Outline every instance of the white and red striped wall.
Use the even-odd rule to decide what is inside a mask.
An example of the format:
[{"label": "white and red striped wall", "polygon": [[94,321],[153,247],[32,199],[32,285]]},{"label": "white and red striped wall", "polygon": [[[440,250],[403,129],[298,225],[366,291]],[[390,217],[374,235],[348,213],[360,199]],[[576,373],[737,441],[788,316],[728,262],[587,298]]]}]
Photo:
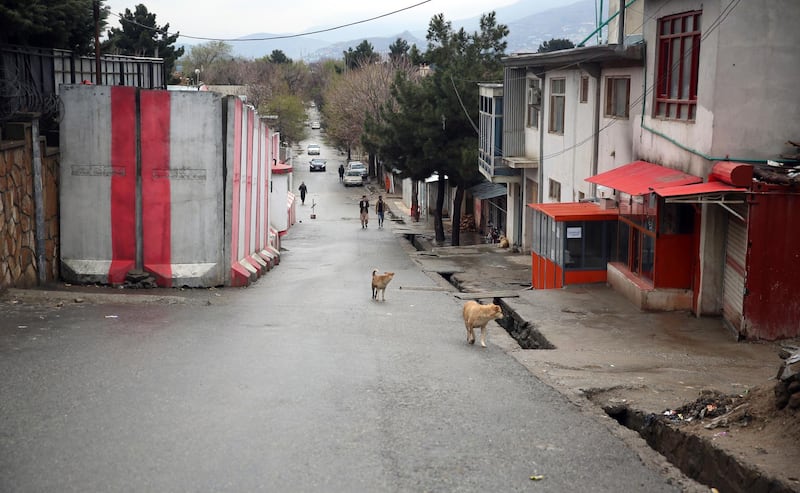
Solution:
[{"label": "white and red striped wall", "polygon": [[62,278],[76,282],[123,283],[129,270],[143,270],[153,275],[160,286],[187,286],[246,285],[278,262],[277,251],[269,245],[269,190],[271,145],[270,131],[252,108],[245,106],[239,98],[222,96],[212,92],[173,92],[118,86],[61,86],[64,115],[61,125],[61,242]]}]

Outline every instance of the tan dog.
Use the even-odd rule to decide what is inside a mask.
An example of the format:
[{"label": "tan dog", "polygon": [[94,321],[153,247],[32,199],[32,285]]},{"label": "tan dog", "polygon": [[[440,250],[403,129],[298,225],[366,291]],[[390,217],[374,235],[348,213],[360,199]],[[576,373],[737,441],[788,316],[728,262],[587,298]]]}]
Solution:
[{"label": "tan dog", "polygon": [[387,286],[394,276],[394,272],[384,272],[384,274],[377,274],[378,269],[374,269],[372,273],[372,298],[377,301],[377,297],[379,290],[381,294],[381,301],[385,301],[385,290]]},{"label": "tan dog", "polygon": [[467,342],[473,345],[475,341],[474,328],[480,327],[481,331],[481,346],[486,347],[485,341],[487,330],[487,325],[489,321],[503,318],[503,313],[501,307],[495,304],[482,305],[474,301],[468,301],[463,308],[463,316],[467,334]]},{"label": "tan dog", "polygon": [[508,248],[510,247],[510,243],[508,238],[506,236],[502,236],[500,239],[499,244],[499,248]]}]

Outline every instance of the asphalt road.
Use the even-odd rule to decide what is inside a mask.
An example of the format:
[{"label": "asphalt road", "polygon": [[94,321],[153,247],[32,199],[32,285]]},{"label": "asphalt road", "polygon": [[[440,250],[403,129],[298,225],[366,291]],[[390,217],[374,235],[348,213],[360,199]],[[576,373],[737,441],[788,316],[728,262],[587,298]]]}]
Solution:
[{"label": "asphalt road", "polygon": [[[367,189],[342,187],[338,182],[336,152],[322,148],[330,164],[326,173],[309,173],[305,154],[295,161],[295,189],[303,179],[308,187],[306,206],[298,206],[298,221],[284,239],[281,264],[249,288],[226,291],[221,304],[205,305],[66,304],[62,307],[0,304],[0,322],[0,491],[104,491],[321,491],[334,492],[429,491],[646,492],[676,491],[603,426],[584,414],[490,342],[488,349],[467,345],[458,300],[442,290],[412,262],[389,226],[380,231],[374,213],[366,231],[358,223],[358,199]],[[370,274],[373,268],[396,272],[383,303],[370,299]],[[317,219],[309,219],[314,201]]]}]

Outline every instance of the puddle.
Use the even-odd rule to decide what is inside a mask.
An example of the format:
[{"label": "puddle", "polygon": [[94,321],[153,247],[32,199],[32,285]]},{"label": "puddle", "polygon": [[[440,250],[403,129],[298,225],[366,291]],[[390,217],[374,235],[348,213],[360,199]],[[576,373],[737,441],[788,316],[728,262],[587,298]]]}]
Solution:
[{"label": "puddle", "polygon": [[689,477],[705,485],[709,485],[725,492],[758,493],[788,493],[796,491],[777,481],[772,480],[728,454],[702,438],[683,432],[657,415],[634,411],[623,405],[603,406],[604,411],[621,425],[638,433],[650,447],[662,455],[671,463]]}]

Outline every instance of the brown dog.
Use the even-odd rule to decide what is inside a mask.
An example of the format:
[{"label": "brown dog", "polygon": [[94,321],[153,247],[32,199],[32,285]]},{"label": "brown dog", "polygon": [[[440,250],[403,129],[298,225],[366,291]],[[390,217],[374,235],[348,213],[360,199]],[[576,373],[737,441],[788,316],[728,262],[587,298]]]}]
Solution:
[{"label": "brown dog", "polygon": [[475,341],[474,328],[480,327],[481,331],[481,346],[486,347],[485,341],[487,330],[487,325],[489,321],[503,318],[503,313],[501,307],[495,304],[482,305],[474,301],[468,301],[463,308],[463,316],[467,334],[467,342],[473,345]]},{"label": "brown dog", "polygon": [[377,274],[378,269],[374,269],[372,273],[372,298],[377,301],[377,297],[379,290],[381,294],[381,301],[385,301],[385,290],[387,286],[394,276],[394,272],[384,272],[384,274]]}]

